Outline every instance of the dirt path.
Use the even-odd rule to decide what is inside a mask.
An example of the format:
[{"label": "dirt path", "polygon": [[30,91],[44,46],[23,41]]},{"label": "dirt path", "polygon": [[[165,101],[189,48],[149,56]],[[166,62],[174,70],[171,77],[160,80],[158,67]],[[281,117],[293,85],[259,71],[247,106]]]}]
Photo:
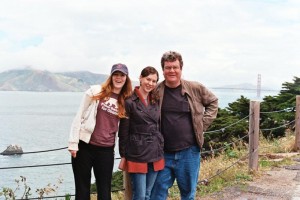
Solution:
[{"label": "dirt path", "polygon": [[236,186],[228,188],[221,192],[219,192],[204,198],[198,198],[204,200],[300,200],[300,161],[298,157],[293,159],[297,162],[290,166],[286,166],[278,168],[273,168],[272,170],[264,172],[261,176],[252,181],[247,183],[247,185]]}]

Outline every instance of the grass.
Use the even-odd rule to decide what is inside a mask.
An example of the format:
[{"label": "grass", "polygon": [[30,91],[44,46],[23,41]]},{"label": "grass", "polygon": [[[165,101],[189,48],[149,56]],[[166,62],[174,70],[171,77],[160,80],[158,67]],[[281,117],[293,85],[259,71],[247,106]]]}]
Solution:
[{"label": "grass", "polygon": [[[247,143],[237,140],[233,145],[224,144],[224,149],[216,155],[212,155],[209,157],[203,158],[201,162],[201,170],[199,174],[199,183],[208,183],[206,184],[198,184],[196,198],[202,198],[223,190],[225,188],[229,186],[237,186],[241,188],[246,187],[247,182],[257,179],[266,171],[276,167],[284,166],[293,164],[294,162],[291,157],[286,157],[282,156],[282,153],[289,153],[293,152],[295,140],[295,135],[291,132],[287,131],[286,136],[278,139],[270,139],[261,137],[259,140],[259,159],[258,164],[259,166],[258,171],[249,171],[248,164],[248,147]],[[122,172],[119,171],[113,174],[112,189],[117,190],[123,187],[123,179]],[[169,195],[168,200],[175,200],[180,199],[180,194],[175,182],[173,187],[169,191]],[[113,200],[120,200],[124,199],[124,192],[122,189],[121,191],[113,192],[112,197]],[[0,196],[12,194],[14,195],[14,191],[7,191],[4,187],[0,192]],[[38,190],[36,192],[43,192],[43,194],[48,191],[46,187]],[[97,194],[93,194],[90,199],[97,200]],[[24,176],[25,180],[20,181],[26,186],[26,178]],[[73,199],[68,194],[66,194],[66,199]],[[92,188],[92,192],[95,192],[95,188]],[[203,182],[203,180],[207,180],[207,182]],[[57,187],[57,185],[53,185],[53,187]],[[6,199],[12,199],[11,197]]]},{"label": "grass", "polygon": [[[208,180],[208,184],[199,184],[197,188],[197,192],[196,196],[200,198],[205,197],[222,190],[229,186],[238,186],[242,188],[246,186],[247,182],[251,181],[260,177],[264,171],[270,170],[274,167],[278,167],[286,165],[291,165],[294,161],[290,158],[283,158],[280,160],[274,160],[274,154],[275,156],[279,153],[288,153],[293,152],[295,137],[292,132],[287,132],[285,137],[278,139],[269,139],[261,137],[259,141],[259,171],[249,171],[248,164],[248,148],[247,144],[241,141],[237,141],[234,145],[225,145],[225,149],[217,155],[213,155],[209,157],[202,159],[201,164],[201,170],[199,174],[199,182],[206,179]],[[180,199],[180,194],[175,182],[173,187],[169,191],[169,195],[168,200],[175,200]],[[112,199],[117,200],[124,199],[124,191],[120,191],[112,193]],[[90,198],[96,200],[96,196]],[[121,178],[119,175],[115,177]],[[120,183],[120,180],[116,182]]]},{"label": "grass", "polygon": [[[282,158],[282,160],[274,160],[272,156],[273,154],[284,153],[289,153],[293,151],[294,144],[295,140],[295,136],[288,132],[284,138],[276,139],[268,139],[261,137],[259,143],[259,169],[257,172],[249,171],[248,166],[248,158],[244,155],[248,155],[248,146],[240,142],[236,145],[231,148],[224,151],[219,155],[202,161],[201,166],[200,180],[205,179],[209,179],[209,177],[214,177],[209,180],[209,185],[199,185],[197,192],[197,196],[204,197],[212,193],[218,192],[225,188],[229,186],[246,184],[249,181],[251,181],[255,178],[259,178],[261,174],[265,171],[269,170],[274,167],[279,167],[285,165],[291,165],[293,162],[291,158]],[[232,155],[237,155],[237,157],[233,157]],[[221,175],[214,176],[219,173]],[[226,172],[222,170],[227,169]]]}]

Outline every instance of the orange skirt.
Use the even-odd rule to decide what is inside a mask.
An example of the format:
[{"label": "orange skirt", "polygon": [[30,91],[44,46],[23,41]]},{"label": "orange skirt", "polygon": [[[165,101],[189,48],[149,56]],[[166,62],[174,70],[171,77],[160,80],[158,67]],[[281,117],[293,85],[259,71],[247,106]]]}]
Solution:
[{"label": "orange skirt", "polygon": [[[121,161],[119,165],[119,169],[126,171],[130,173],[147,173],[148,171],[148,163],[140,163],[126,160],[125,158],[121,158]],[[165,165],[164,159],[161,159],[161,160],[154,162],[153,163],[154,171],[158,171],[163,169]]]}]

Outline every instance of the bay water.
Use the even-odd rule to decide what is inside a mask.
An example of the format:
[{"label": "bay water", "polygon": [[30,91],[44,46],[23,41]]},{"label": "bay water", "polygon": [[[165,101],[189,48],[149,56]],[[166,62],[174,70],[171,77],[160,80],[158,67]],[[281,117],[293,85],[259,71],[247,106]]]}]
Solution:
[{"label": "bay water", "polygon": [[[24,152],[29,152],[55,149],[66,147],[70,130],[70,126],[80,104],[84,92],[34,92],[12,91],[0,91],[0,152],[4,151],[9,144],[16,144],[22,147]],[[49,184],[58,186],[57,191],[49,196],[58,195],[75,194],[72,169],[70,164],[57,165],[53,166],[1,169],[4,168],[24,166],[47,165],[63,163],[71,163],[70,155],[67,149],[62,150],[40,153],[6,156],[0,155],[0,191],[4,187],[8,187],[13,189],[17,187],[15,179],[19,179],[22,176],[26,177],[26,184],[31,187],[32,197],[38,197],[34,190],[46,187]],[[219,107],[224,108],[230,103],[233,102],[242,95],[250,99],[261,100],[261,98],[256,97],[256,92],[252,91],[226,90],[211,90],[219,97]],[[261,92],[261,97],[268,95],[276,96],[278,92],[272,91]],[[114,170],[116,172],[119,160],[115,160],[115,165]],[[116,150],[116,158],[119,157],[117,147]],[[21,192],[23,187],[21,183]],[[94,182],[94,177],[91,181]],[[57,183],[61,180],[60,184]]]}]

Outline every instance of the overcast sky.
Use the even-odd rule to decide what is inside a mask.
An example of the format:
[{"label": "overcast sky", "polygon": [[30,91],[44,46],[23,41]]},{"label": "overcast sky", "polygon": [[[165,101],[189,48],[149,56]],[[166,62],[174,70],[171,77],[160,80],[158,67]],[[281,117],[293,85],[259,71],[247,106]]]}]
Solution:
[{"label": "overcast sky", "polygon": [[0,0],[0,72],[12,69],[28,67],[56,72],[86,70],[96,73],[109,74],[111,67],[114,63],[125,63],[129,68],[130,76],[133,80],[137,79],[142,68],[149,65],[156,67],[161,74],[160,58],[163,53],[169,50],[179,51],[182,55],[184,61],[183,78],[191,80],[196,80],[210,87],[244,83],[249,83],[256,85],[258,74],[261,74],[261,82],[263,86],[275,89],[280,89],[283,82],[292,82],[294,76],[300,77],[300,0],[106,0]]}]

